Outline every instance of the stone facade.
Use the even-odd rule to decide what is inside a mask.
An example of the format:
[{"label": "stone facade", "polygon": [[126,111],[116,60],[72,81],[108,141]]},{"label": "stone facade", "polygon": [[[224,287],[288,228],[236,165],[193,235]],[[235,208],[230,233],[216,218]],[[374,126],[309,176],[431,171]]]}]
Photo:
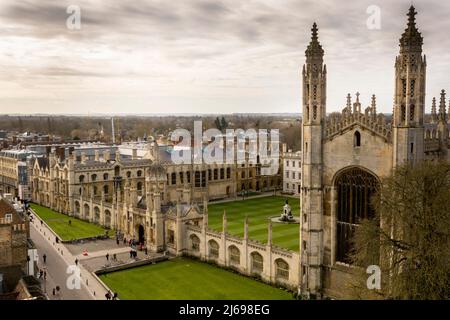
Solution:
[{"label": "stone facade", "polygon": [[299,195],[301,188],[301,151],[295,152],[290,151],[282,154],[283,168],[283,193]]},{"label": "stone facade", "polygon": [[29,228],[27,220],[20,216],[9,202],[4,199],[0,199],[0,268],[5,267],[18,266],[23,269],[26,267],[27,259],[28,240],[29,234]]},{"label": "stone facade", "polygon": [[395,167],[405,163],[415,163],[425,160],[450,160],[449,152],[450,144],[448,116],[444,89],[441,93],[439,111],[436,110],[436,99],[432,105],[432,122],[425,123],[425,102],[426,60],[422,52],[422,37],[418,31],[415,22],[416,11],[412,6],[409,11],[407,27],[400,40],[400,52],[395,61],[395,93],[392,120],[376,111],[376,96],[372,97],[370,105],[363,109],[358,92],[353,103],[350,95],[347,96],[347,103],[341,113],[326,114],[326,67],[323,63],[324,51],[319,43],[317,25],[313,25],[311,42],[306,51],[306,63],[303,69],[303,94],[301,219],[300,260],[301,267],[300,284],[301,291],[307,295],[339,297],[349,275],[348,255],[350,248],[349,240],[352,232],[358,225],[358,219],[370,217],[373,213],[369,200],[382,178],[390,175]]},{"label": "stone facade", "polygon": [[[142,243],[151,251],[158,252],[166,251],[175,255],[188,255],[215,262],[223,266],[231,267],[246,275],[257,275],[267,282],[280,284],[293,289],[298,287],[298,253],[276,247],[249,240],[247,223],[245,238],[234,237],[226,233],[214,231],[208,228],[208,201],[216,199],[231,198],[235,197],[243,180],[253,185],[253,189],[244,189],[254,191],[258,184],[279,188],[280,175],[259,177],[258,173],[259,165],[246,163],[242,165],[233,164],[191,165],[176,165],[166,160],[164,153],[159,152],[158,145],[154,143],[148,158],[134,159],[123,159],[118,150],[112,162],[109,154],[98,155],[92,160],[83,155],[77,156],[74,151],[66,160],[62,161],[52,152],[48,158],[37,158],[32,169],[32,185],[33,201],[63,213],[93,222],[122,232],[127,239],[133,238]],[[241,176],[246,171],[246,177]]]}]

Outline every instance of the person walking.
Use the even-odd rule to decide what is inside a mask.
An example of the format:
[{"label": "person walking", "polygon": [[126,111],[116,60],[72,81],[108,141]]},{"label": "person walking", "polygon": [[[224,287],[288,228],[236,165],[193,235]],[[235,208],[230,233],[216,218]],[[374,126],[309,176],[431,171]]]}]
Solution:
[{"label": "person walking", "polygon": [[116,291],[113,295],[112,301],[113,300],[117,300],[118,296],[118,294]]},{"label": "person walking", "polygon": [[148,251],[147,247],[144,247],[144,251],[145,255],[148,255]]},{"label": "person walking", "polygon": [[79,263],[78,259],[75,259],[75,265],[78,266],[78,261]]},{"label": "person walking", "polygon": [[105,295],[106,300],[110,300],[111,298],[111,294],[109,290]]},{"label": "person walking", "polygon": [[44,252],[43,259],[44,264],[46,264],[46,261],[47,257],[45,253]]},{"label": "person walking", "polygon": [[116,237],[116,244],[119,245],[120,244],[119,239],[120,238]]},{"label": "person walking", "polygon": [[117,256],[115,252],[113,255],[113,260],[116,261],[117,261]]},{"label": "person walking", "polygon": [[107,253],[106,256],[106,260],[109,261],[109,253]]},{"label": "person walking", "polygon": [[130,250],[130,259],[133,258],[133,250]]}]

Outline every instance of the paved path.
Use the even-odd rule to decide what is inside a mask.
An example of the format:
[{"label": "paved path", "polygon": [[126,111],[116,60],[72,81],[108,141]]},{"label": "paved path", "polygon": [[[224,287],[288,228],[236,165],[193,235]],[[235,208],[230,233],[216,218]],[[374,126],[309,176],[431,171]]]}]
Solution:
[{"label": "paved path", "polygon": [[[42,280],[43,284],[43,289],[51,299],[78,300],[90,300],[94,299],[105,300],[106,289],[99,280],[98,280],[79,263],[81,275],[81,285],[79,289],[69,289],[67,286],[67,280],[70,275],[66,273],[69,266],[74,264],[75,258],[63,244],[54,242],[55,236],[45,225],[41,225],[38,219],[35,218],[33,223],[30,223],[30,235],[37,248],[39,256],[39,268],[47,267],[47,281]],[[57,284],[61,289],[60,295],[53,296],[52,290]],[[45,253],[47,257],[45,265],[43,262],[42,255]]]},{"label": "paved path", "polygon": [[237,196],[234,198],[229,198],[221,200],[213,201],[211,201],[207,204],[210,205],[224,203],[239,201],[254,199],[267,197],[271,196],[275,196],[291,198],[299,199],[300,195],[283,194],[278,191],[277,191],[275,195],[273,191],[268,191],[270,192],[266,192],[259,194],[255,195],[247,196],[246,195],[244,199],[242,196]]}]

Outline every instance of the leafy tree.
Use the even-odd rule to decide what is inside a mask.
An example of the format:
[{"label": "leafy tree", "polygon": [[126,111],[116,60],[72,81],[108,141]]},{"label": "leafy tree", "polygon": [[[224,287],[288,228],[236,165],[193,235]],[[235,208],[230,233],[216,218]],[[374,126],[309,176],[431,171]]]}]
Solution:
[{"label": "leafy tree", "polygon": [[221,130],[221,123],[218,116],[215,120],[214,123],[217,129]]},{"label": "leafy tree", "polygon": [[[363,268],[355,268],[355,281],[350,285],[349,296],[353,298],[363,298],[378,297],[386,299],[450,299],[450,164],[446,162],[424,162],[414,166],[406,165],[395,169],[393,175],[383,180],[379,192],[373,197],[372,201],[376,214],[374,219],[363,221],[357,229],[353,238],[354,250],[352,254],[353,263]],[[368,275],[366,271],[367,266],[375,264],[380,266],[382,282],[380,290],[368,290],[366,282]]]},{"label": "leafy tree", "polygon": [[221,126],[220,130],[226,130],[224,129],[228,128],[228,124],[224,117],[222,115],[221,122]]}]

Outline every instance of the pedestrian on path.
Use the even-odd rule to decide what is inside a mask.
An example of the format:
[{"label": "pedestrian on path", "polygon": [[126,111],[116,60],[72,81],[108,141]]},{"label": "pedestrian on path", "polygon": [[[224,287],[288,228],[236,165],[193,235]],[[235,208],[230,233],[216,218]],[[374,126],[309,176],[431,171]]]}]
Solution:
[{"label": "pedestrian on path", "polygon": [[79,259],[75,259],[75,263],[77,267],[79,261],[77,260]]},{"label": "pedestrian on path", "polygon": [[117,300],[118,296],[118,294],[116,291],[113,295],[112,301],[113,300]]},{"label": "pedestrian on path", "polygon": [[44,252],[43,259],[44,264],[46,264],[46,259],[47,257],[45,253]]},{"label": "pedestrian on path", "polygon": [[111,298],[111,294],[109,290],[105,295],[106,300],[110,300]]},{"label": "pedestrian on path", "polygon": [[47,278],[47,271],[45,267],[43,272],[44,280],[48,279]]},{"label": "pedestrian on path", "polygon": [[119,245],[120,244],[119,239],[120,238],[116,237],[116,244]]},{"label": "pedestrian on path", "polygon": [[109,261],[109,253],[107,253],[106,256],[106,260]]},{"label": "pedestrian on path", "polygon": [[130,258],[133,258],[133,250],[130,250]]},{"label": "pedestrian on path", "polygon": [[146,246],[144,249],[145,256],[146,255],[148,255],[148,250]]},{"label": "pedestrian on path", "polygon": [[117,256],[115,252],[113,255],[113,260],[116,261],[117,261]]}]

